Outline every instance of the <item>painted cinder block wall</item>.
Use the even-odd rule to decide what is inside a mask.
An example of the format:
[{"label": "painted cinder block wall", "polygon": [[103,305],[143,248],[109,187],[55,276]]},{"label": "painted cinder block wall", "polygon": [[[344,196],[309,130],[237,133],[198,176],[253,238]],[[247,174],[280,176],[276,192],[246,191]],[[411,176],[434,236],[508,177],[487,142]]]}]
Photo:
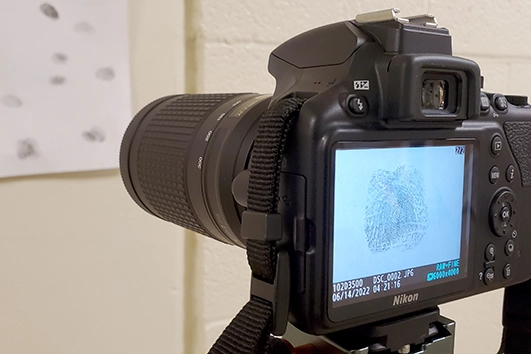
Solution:
[{"label": "painted cinder block wall", "polygon": [[[359,13],[394,7],[400,7],[404,16],[425,13],[434,13],[441,26],[448,27],[453,38],[454,54],[478,61],[485,77],[485,89],[496,92],[531,95],[531,46],[528,41],[531,34],[531,1],[455,0],[390,1],[384,0],[363,1],[275,0],[266,1],[252,0],[192,0],[187,2],[187,88],[193,92],[255,92],[268,93],[273,92],[275,81],[267,72],[268,55],[277,45],[299,33],[317,26],[352,18]],[[200,236],[188,235],[187,250],[194,257],[187,260],[187,306],[185,350],[191,353],[205,353],[226,325],[247,300],[250,274],[244,251]],[[457,321],[457,353],[493,353],[497,351],[501,335],[501,310],[503,291],[496,291],[442,306],[442,313]]]}]

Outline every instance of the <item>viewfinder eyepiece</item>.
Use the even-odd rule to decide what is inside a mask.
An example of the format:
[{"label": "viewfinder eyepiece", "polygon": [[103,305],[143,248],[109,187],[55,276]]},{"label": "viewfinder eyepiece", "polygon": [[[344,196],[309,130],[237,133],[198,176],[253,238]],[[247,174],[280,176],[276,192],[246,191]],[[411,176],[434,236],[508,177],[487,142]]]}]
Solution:
[{"label": "viewfinder eyepiece", "polygon": [[460,105],[459,101],[460,97],[459,86],[457,77],[458,73],[455,74],[435,71],[430,71],[424,72],[421,78],[420,97],[420,104],[423,115],[428,118],[430,117],[453,116],[457,113]]},{"label": "viewfinder eyepiece", "polygon": [[443,110],[447,108],[448,102],[448,82],[445,80],[431,79],[427,79],[423,81],[421,97],[422,99],[422,109],[430,109]]}]

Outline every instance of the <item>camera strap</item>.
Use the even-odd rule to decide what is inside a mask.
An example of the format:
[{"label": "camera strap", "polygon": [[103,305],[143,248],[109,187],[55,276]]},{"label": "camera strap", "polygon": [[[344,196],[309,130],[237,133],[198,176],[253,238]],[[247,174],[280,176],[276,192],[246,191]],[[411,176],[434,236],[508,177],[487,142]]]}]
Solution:
[{"label": "camera strap", "polygon": [[208,354],[262,354],[267,352],[271,333],[279,336],[285,333],[288,320],[290,287],[290,270],[288,252],[276,246],[282,237],[281,217],[278,211],[279,183],[282,159],[289,131],[298,116],[301,107],[305,100],[296,98],[288,98],[280,101],[264,112],[260,118],[258,133],[254,142],[247,198],[248,208],[242,215],[241,236],[247,240],[246,246],[249,265],[252,271],[251,288],[251,298],[226,328],[210,350]]}]

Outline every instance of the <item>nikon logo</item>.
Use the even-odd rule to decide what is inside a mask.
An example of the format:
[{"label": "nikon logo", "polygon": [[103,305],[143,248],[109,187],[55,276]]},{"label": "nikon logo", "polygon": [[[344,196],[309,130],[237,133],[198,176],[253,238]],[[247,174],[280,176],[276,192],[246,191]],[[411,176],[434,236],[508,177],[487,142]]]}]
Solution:
[{"label": "nikon logo", "polygon": [[406,294],[396,295],[393,300],[393,306],[394,306],[411,303],[417,301],[419,296],[418,293],[414,293],[416,294]]}]

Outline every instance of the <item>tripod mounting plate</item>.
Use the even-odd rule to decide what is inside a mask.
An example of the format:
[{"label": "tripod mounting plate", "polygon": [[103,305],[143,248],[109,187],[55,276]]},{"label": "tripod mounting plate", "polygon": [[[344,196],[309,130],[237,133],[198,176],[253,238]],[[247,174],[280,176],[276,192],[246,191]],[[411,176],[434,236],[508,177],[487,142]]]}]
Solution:
[{"label": "tripod mounting plate", "polygon": [[305,334],[290,325],[284,338],[296,346],[311,343],[318,353],[329,354],[453,354],[454,350],[455,330],[455,322],[440,315],[438,308],[395,320],[351,329],[318,337]]}]

